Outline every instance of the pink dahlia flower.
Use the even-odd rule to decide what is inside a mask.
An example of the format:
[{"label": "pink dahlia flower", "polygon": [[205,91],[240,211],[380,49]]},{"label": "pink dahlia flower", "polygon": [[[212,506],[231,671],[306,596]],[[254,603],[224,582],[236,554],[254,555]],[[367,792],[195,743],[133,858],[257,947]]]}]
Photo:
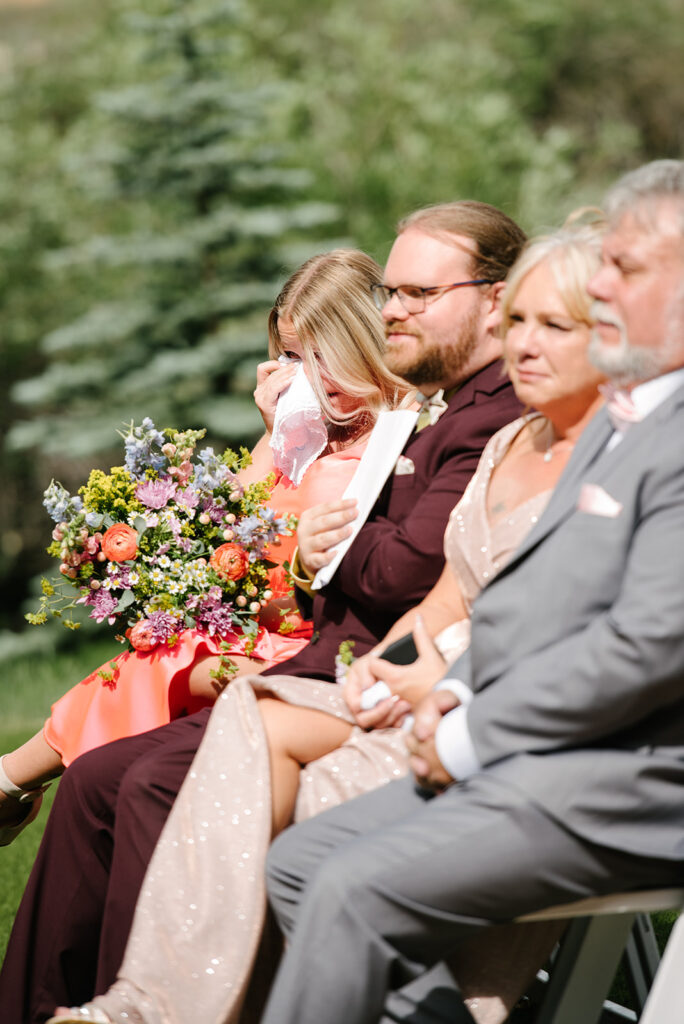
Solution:
[{"label": "pink dahlia flower", "polygon": [[170,499],[174,496],[177,486],[175,482],[171,480],[158,479],[160,480],[147,480],[137,485],[136,492],[136,497],[149,508],[154,509],[160,509],[165,507]]}]

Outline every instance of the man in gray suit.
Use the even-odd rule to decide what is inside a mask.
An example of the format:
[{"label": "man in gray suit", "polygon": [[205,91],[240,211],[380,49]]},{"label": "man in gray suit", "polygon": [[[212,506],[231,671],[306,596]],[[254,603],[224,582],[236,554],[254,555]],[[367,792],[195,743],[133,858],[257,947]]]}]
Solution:
[{"label": "man in gray suit", "polygon": [[[473,610],[471,648],[418,708],[410,745],[416,779],[401,780],[288,830],[274,843],[269,868],[272,901],[290,942],[262,1024],[376,1024],[390,992],[422,976],[477,930],[556,903],[633,888],[682,884],[684,861],[684,162],[662,160],[625,176],[607,197],[609,219],[602,267],[591,283],[598,321],[591,357],[624,391],[609,405],[622,419],[601,410],[583,434],[543,516],[505,569],[483,592]],[[473,1021],[462,1001],[450,999],[411,1021]]]}]

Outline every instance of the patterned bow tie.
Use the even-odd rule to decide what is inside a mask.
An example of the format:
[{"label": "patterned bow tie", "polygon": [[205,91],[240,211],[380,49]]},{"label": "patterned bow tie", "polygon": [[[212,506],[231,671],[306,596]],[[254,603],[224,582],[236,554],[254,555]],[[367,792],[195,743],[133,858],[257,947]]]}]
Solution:
[{"label": "patterned bow tie", "polygon": [[624,434],[633,424],[638,422],[643,418],[634,403],[629,391],[623,388],[618,388],[610,382],[599,386],[599,390],[606,399],[606,409],[610,420],[615,430]]},{"label": "patterned bow tie", "polygon": [[[425,427],[435,423],[449,406],[444,399],[444,389],[441,389],[431,396],[423,399],[416,424],[416,431],[420,431]],[[422,397],[419,392],[418,397]]]}]

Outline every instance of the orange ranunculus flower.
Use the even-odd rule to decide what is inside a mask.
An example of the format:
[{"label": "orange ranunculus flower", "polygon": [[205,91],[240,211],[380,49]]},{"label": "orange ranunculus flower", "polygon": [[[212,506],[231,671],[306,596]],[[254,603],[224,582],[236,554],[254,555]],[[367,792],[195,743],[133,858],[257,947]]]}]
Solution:
[{"label": "orange ranunculus flower", "polygon": [[154,648],[159,642],[158,638],[154,635],[154,627],[146,618],[138,621],[128,630],[126,634],[132,646],[137,650],[145,652]]},{"label": "orange ranunculus flower", "polygon": [[213,553],[210,559],[210,566],[221,576],[227,579],[235,581],[241,579],[247,574],[249,563],[247,554],[240,546],[232,543],[225,543],[217,548]]},{"label": "orange ranunculus flower", "polygon": [[120,562],[134,558],[137,552],[138,538],[136,531],[127,524],[119,523],[110,527],[103,536],[101,548],[106,557],[111,561]]}]

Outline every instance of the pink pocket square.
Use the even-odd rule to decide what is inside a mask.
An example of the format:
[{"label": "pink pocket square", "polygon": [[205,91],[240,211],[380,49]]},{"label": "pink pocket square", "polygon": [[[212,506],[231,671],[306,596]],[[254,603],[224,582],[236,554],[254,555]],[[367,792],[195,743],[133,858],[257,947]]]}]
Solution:
[{"label": "pink pocket square", "polygon": [[603,488],[596,484],[584,483],[581,489],[577,505],[578,510],[586,513],[613,518],[617,517],[622,510],[623,506],[606,492]]}]

